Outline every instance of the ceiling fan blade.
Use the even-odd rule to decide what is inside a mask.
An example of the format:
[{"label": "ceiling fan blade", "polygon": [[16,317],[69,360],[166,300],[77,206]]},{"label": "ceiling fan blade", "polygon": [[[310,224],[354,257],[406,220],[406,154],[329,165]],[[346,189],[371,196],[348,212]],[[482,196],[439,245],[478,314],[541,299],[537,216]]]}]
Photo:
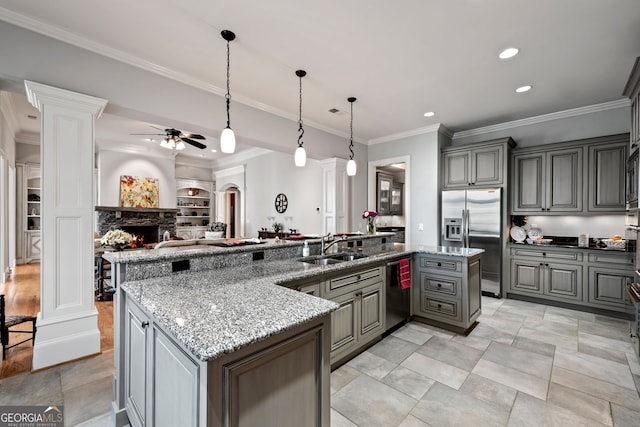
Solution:
[{"label": "ceiling fan blade", "polygon": [[181,138],[185,138],[200,139],[204,140],[205,138],[204,136],[197,134],[185,133],[181,133],[180,136]]},{"label": "ceiling fan blade", "polygon": [[205,149],[206,147],[207,146],[199,142],[192,140],[188,138],[183,137],[180,139],[191,145],[200,149]]},{"label": "ceiling fan blade", "polygon": [[154,134],[138,133],[131,133],[133,134],[129,134],[131,135],[152,136],[165,136],[165,134]]}]

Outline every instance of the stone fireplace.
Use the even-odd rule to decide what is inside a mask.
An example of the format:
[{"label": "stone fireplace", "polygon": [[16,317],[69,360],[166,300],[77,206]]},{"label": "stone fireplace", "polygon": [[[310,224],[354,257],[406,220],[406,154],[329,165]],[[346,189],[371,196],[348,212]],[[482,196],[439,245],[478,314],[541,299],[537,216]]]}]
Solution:
[{"label": "stone fireplace", "polygon": [[97,215],[98,232],[101,236],[112,229],[121,229],[137,236],[143,236],[145,243],[154,243],[162,240],[162,236],[165,231],[169,231],[171,236],[175,236],[176,232],[176,217],[177,209],[148,208],[127,208],[119,207],[97,206],[95,208]]}]

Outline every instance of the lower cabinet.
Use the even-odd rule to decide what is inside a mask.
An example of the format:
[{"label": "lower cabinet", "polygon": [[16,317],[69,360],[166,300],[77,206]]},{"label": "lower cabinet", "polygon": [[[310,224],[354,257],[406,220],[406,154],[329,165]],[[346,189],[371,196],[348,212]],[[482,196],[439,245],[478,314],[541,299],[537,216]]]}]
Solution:
[{"label": "lower cabinet", "polygon": [[359,348],[378,337],[384,332],[385,318],[385,296],[382,266],[330,278],[324,281],[324,298],[329,299],[341,305],[331,316],[331,363],[334,364],[349,356]]},{"label": "lower cabinet", "polygon": [[197,426],[199,409],[199,364],[188,356],[133,303],[127,302],[126,342],[125,347],[125,383],[126,409],[132,426]]},{"label": "lower cabinet", "polygon": [[25,262],[39,261],[41,253],[41,231],[26,231],[25,248]]},{"label": "lower cabinet", "polygon": [[474,324],[481,312],[481,291],[480,287],[481,273],[480,255],[468,258],[464,257],[427,255],[418,255],[416,261],[419,284],[413,289],[414,303],[414,316],[418,319],[422,318],[457,332],[465,332]]},{"label": "lower cabinet", "polygon": [[125,361],[124,378],[125,408],[131,427],[153,426],[157,427],[194,426],[249,426],[268,425],[288,427],[307,426],[330,427],[330,334],[329,329],[330,315],[326,315],[209,361],[200,361],[178,344],[137,305],[121,293],[125,300],[126,319],[124,327],[125,342],[124,357]]},{"label": "lower cabinet", "polygon": [[510,293],[534,297],[621,312],[626,312],[628,304],[625,288],[626,283],[634,279],[633,260],[624,252],[602,251],[578,249],[534,248],[511,248],[510,273]]}]

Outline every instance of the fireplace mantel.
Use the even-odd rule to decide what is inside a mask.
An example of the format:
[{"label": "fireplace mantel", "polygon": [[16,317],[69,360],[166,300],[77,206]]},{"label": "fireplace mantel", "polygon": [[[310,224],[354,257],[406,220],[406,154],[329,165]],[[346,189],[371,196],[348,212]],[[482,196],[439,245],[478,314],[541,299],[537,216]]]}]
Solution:
[{"label": "fireplace mantel", "polygon": [[177,213],[179,209],[165,208],[144,208],[122,207],[100,206],[95,206],[95,211],[104,211],[127,212],[134,212],[157,213]]}]

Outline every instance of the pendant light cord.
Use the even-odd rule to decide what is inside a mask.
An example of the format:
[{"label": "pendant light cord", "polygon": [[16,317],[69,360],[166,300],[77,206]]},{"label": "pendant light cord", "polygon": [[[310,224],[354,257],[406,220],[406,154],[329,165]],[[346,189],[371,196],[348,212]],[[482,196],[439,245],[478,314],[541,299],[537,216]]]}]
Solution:
[{"label": "pendant light cord", "polygon": [[350,129],[350,143],[349,147],[350,155],[349,160],[353,160],[354,157],[353,146],[353,103],[354,102],[349,99],[351,108]]},{"label": "pendant light cord", "polygon": [[230,128],[230,101],[231,97],[230,92],[230,49],[229,45],[230,41],[228,39],[227,41],[227,92],[225,96],[226,100],[227,123],[227,128]]},{"label": "pendant light cord", "polygon": [[304,133],[302,117],[302,78],[303,76],[301,72],[299,75],[299,119],[298,124],[299,122],[299,126],[298,133],[299,131],[298,142],[298,147],[302,147],[303,146],[303,142],[302,140]]}]

